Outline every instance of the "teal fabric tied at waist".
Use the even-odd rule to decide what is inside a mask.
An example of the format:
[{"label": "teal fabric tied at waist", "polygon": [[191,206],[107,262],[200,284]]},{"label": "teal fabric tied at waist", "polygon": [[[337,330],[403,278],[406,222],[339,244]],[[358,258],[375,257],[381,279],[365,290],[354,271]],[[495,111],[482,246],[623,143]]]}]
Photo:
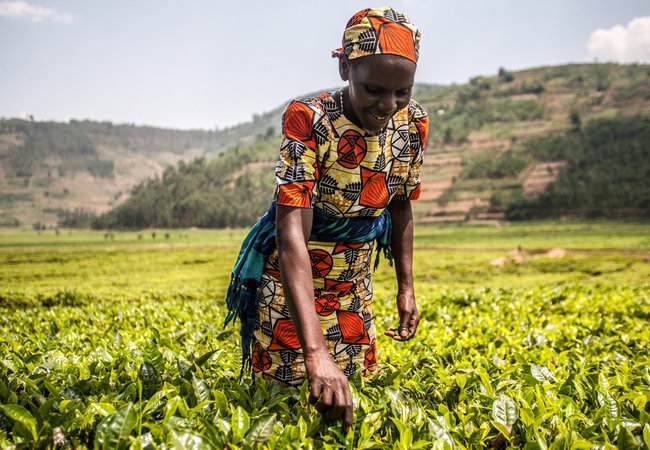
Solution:
[{"label": "teal fabric tied at waist", "polygon": [[[241,327],[240,332],[242,340],[242,374],[251,368],[251,355],[256,315],[256,297],[264,266],[265,259],[276,247],[276,239],[275,222],[276,206],[273,202],[270,209],[252,228],[244,240],[231,275],[231,279],[226,296],[228,312],[225,321],[225,325],[239,317]],[[342,218],[326,214],[314,209],[314,215],[310,241],[358,243],[376,240],[377,252],[374,268],[378,266],[380,254],[384,255],[392,266],[393,259],[390,247],[392,229],[391,218],[386,208],[379,217],[362,217]]]}]

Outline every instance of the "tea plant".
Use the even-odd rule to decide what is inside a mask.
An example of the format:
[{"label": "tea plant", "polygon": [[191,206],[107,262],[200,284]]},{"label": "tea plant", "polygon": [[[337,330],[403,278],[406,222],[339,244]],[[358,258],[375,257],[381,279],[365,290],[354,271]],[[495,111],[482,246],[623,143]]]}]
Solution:
[{"label": "tea plant", "polygon": [[[223,329],[223,310],[214,291],[190,296],[173,295],[123,300],[87,296],[64,290],[53,305],[3,310],[1,319],[0,396],[0,442],[1,446],[61,447],[140,448],[174,447],[207,448],[478,448],[482,447],[565,448],[642,448],[650,439],[650,347],[648,286],[612,287],[559,286],[542,288],[502,290],[447,290],[420,299],[423,319],[418,339],[404,346],[386,340],[380,344],[380,371],[374,378],[354,380],[355,428],[344,437],[338,424],[326,423],[307,401],[307,387],[289,388],[239,378],[237,347],[234,331]],[[379,327],[389,325],[388,307],[382,301],[378,306]]]},{"label": "tea plant", "polygon": [[[240,379],[238,339],[235,328],[224,328],[223,294],[236,248],[229,233],[210,237],[214,245],[206,246],[189,230],[191,244],[177,247],[125,243],[127,238],[137,243],[136,235],[116,234],[115,245],[80,243],[79,248],[13,247],[6,241],[0,256],[0,448],[170,448],[459,449],[496,448],[557,449],[650,449],[650,287],[647,283],[648,263],[641,255],[648,243],[643,225],[546,223],[505,229],[421,228],[416,244],[416,279],[421,321],[416,340],[400,344],[382,336],[380,331],[395,324],[394,278],[385,266],[374,275],[379,371],[374,377],[351,380],[355,410],[354,427],[344,436],[340,424],[327,422],[308,401],[307,385],[289,389],[259,380],[253,387],[247,375]],[[532,249],[569,240],[575,227],[574,249],[584,253],[562,259],[540,258],[495,269],[487,263],[510,241]]]}]

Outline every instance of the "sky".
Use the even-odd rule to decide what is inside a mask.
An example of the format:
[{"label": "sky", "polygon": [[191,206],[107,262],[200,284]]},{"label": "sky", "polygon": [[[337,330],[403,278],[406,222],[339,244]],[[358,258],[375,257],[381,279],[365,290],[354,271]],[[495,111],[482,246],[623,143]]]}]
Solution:
[{"label": "sky", "polygon": [[578,62],[650,62],[650,0],[549,0],[543,1],[501,0],[401,0],[373,4],[352,0],[0,0],[0,117],[25,117],[32,114],[35,120],[109,120],[115,123],[132,123],[174,128],[222,128],[250,120],[253,114],[274,109],[292,98],[342,85],[331,50],[339,46],[344,27],[349,17],[362,8],[388,5],[408,15],[421,31],[422,39],[416,82],[443,84],[464,83],[474,76],[495,74],[500,66],[510,70]]}]

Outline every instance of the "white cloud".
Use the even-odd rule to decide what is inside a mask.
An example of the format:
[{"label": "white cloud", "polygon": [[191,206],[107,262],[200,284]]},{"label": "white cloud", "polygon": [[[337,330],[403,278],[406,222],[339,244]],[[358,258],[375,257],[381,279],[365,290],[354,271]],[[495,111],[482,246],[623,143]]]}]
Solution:
[{"label": "white cloud", "polygon": [[650,62],[650,16],[645,16],[632,19],[627,26],[617,25],[608,29],[597,29],[591,35],[587,45],[590,55],[598,58],[602,60],[622,62],[626,63],[633,62]]},{"label": "white cloud", "polygon": [[51,20],[56,22],[67,23],[72,22],[72,16],[65,13],[59,13],[57,10],[37,5],[33,5],[23,0],[14,0],[12,1],[4,1],[0,2],[0,17],[6,17],[12,19],[25,19],[34,22],[41,22],[45,20]]}]

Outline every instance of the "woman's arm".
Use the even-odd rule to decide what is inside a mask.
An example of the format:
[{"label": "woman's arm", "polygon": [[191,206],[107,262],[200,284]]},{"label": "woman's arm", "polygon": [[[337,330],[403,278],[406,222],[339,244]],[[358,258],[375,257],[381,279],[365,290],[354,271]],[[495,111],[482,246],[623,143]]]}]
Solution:
[{"label": "woman's arm", "polygon": [[339,368],[328,351],[325,340],[315,308],[311,263],[307,249],[307,244],[311,230],[313,217],[313,210],[306,208],[294,208],[277,204],[276,219],[276,233],[282,286],[287,305],[302,348],[311,394],[310,401],[315,402],[320,399],[319,409],[328,411],[327,417],[332,420],[342,418],[344,433],[352,426],[353,415],[352,399],[347,378]]},{"label": "woman's arm", "polygon": [[413,216],[410,201],[394,198],[388,206],[392,222],[392,232],[391,247],[395,263],[398,292],[396,299],[399,317],[399,328],[390,328],[384,334],[398,341],[405,341],[413,338],[420,320],[414,294],[412,262],[413,258]]}]

